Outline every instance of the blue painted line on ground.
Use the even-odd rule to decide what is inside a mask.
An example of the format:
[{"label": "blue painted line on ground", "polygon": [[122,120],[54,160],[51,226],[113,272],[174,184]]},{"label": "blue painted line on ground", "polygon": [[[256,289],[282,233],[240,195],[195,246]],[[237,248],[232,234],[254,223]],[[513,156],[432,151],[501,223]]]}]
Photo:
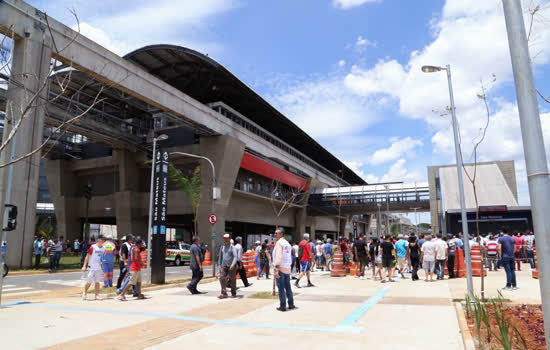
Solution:
[{"label": "blue painted line on ground", "polygon": [[24,302],[16,305],[27,307],[45,308],[62,310],[79,311],[102,313],[125,315],[142,316],[157,318],[164,318],[215,324],[232,326],[251,327],[273,329],[297,330],[302,331],[308,331],[330,333],[338,333],[359,334],[362,329],[360,328],[350,326],[324,327],[312,327],[293,325],[270,324],[243,322],[224,320],[219,320],[211,319],[177,315],[159,313],[132,311],[101,309],[57,305],[45,304],[35,304],[27,302]]},{"label": "blue painted line on ground", "polygon": [[25,301],[15,301],[17,302],[12,302],[1,304],[0,307],[14,306],[19,305],[29,304],[31,302]]},{"label": "blue painted line on ground", "polygon": [[354,324],[371,308],[381,300],[389,289],[389,286],[385,286],[379,290],[371,297],[343,320],[339,323],[337,327],[353,327]]}]

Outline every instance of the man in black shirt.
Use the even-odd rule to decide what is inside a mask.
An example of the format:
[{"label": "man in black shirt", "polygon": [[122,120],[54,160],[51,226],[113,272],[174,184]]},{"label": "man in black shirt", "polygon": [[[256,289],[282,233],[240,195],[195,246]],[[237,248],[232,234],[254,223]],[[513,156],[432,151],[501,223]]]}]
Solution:
[{"label": "man in black shirt", "polygon": [[200,239],[198,236],[194,236],[190,250],[190,268],[192,272],[192,278],[191,282],[187,285],[187,289],[193,294],[203,294],[197,290],[197,286],[200,281],[204,276],[203,271],[203,266],[204,256],[200,248]]},{"label": "man in black shirt", "polygon": [[[394,266],[395,253],[395,249],[393,243],[391,242],[391,238],[390,234],[385,236],[385,241],[381,243],[380,247],[382,250],[382,267],[387,269],[388,278],[390,282],[396,282],[392,278]],[[387,281],[383,278],[381,282],[384,283]]]},{"label": "man in black shirt", "polygon": [[360,273],[359,275],[361,280],[364,280],[364,276],[365,268],[368,264],[368,258],[367,243],[365,239],[366,237],[367,236],[363,235],[354,243],[354,252],[356,257],[360,264]]}]

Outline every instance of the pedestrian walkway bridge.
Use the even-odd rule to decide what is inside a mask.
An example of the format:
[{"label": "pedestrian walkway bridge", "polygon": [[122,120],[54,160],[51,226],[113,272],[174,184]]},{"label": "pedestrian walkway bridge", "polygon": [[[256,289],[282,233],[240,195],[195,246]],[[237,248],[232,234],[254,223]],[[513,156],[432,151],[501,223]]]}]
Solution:
[{"label": "pedestrian walkway bridge", "polygon": [[363,186],[320,188],[313,190],[309,198],[308,215],[314,216],[335,215],[352,215],[372,213],[377,212],[380,206],[380,211],[386,211],[386,205],[391,212],[412,212],[414,207],[419,211],[429,211],[430,207],[430,196],[428,182],[416,183],[395,183],[375,184]]}]

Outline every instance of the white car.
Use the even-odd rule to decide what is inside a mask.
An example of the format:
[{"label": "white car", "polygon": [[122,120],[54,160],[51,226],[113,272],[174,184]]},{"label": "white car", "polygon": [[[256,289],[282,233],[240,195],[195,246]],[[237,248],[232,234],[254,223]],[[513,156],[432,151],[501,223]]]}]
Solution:
[{"label": "white car", "polygon": [[175,266],[180,266],[186,263],[190,264],[190,245],[183,242],[166,242],[166,251],[165,262],[173,262]]}]

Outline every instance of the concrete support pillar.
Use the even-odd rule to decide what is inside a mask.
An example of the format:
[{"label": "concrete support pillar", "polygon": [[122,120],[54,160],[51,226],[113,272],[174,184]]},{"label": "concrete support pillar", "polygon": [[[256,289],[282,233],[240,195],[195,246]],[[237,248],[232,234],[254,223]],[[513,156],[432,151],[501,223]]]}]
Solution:
[{"label": "concrete support pillar", "polygon": [[71,240],[78,238],[82,240],[82,226],[79,214],[79,206],[82,193],[78,193],[76,177],[71,168],[71,161],[63,160],[48,160],[45,164],[49,190],[53,200],[57,224],[57,234]]},{"label": "concrete support pillar", "polygon": [[[3,140],[7,140],[10,133],[17,123],[22,120],[16,137],[14,159],[18,158],[29,153],[39,147],[43,141],[43,131],[45,104],[47,97],[47,87],[45,83],[49,73],[51,53],[51,49],[45,42],[45,33],[38,28],[32,27],[24,38],[14,40],[10,82],[8,86],[6,112],[6,121],[3,133]],[[17,229],[8,233],[7,240],[7,264],[16,267],[29,267],[31,263],[33,237],[35,232],[36,209],[41,151],[32,156],[14,164],[11,186],[11,198],[6,198],[9,167],[0,168],[0,182],[1,202],[13,204],[18,207],[18,218]],[[10,159],[12,141],[0,154],[0,164],[6,164]]]},{"label": "concrete support pillar", "polygon": [[[294,241],[300,241],[302,238],[304,233],[306,233],[306,229],[307,223],[307,209],[305,208],[301,208],[296,211],[295,226],[295,228],[294,233],[292,237]],[[307,232],[308,233],[310,233],[310,237],[314,238],[314,236],[313,232]]]},{"label": "concrete support pillar", "polygon": [[113,156],[118,167],[119,179],[119,192],[115,192],[115,207],[117,231],[117,235],[121,237],[130,233],[136,236],[141,236],[142,239],[147,240],[148,233],[147,226],[148,222],[147,209],[143,207],[144,203],[142,199],[142,194],[138,192],[141,179],[139,175],[140,174],[138,166],[136,162],[136,153],[122,149],[114,149]]},{"label": "concrete support pillar", "polygon": [[131,191],[115,192],[115,209],[116,217],[117,235],[120,237],[131,233],[135,236],[141,236],[142,239],[146,240],[148,233],[147,227],[148,223],[148,218],[146,215],[146,209],[138,206],[141,204],[145,204],[140,193]]},{"label": "concrete support pillar", "polygon": [[212,171],[210,166],[207,161],[203,160],[200,161],[202,179],[202,195],[199,207],[198,220],[198,232],[202,242],[211,248],[211,244],[212,238],[210,234],[211,225],[208,221],[208,217],[212,212],[217,215],[218,220],[213,229],[216,239],[216,249],[215,256],[217,256],[217,251],[222,242],[222,237],[225,231],[226,211],[231,198],[245,148],[245,144],[241,141],[231,136],[224,135],[220,136],[201,137],[200,142],[200,155],[207,157],[213,162],[216,172],[216,184],[221,190],[221,198],[215,201],[213,208],[212,201]]}]

